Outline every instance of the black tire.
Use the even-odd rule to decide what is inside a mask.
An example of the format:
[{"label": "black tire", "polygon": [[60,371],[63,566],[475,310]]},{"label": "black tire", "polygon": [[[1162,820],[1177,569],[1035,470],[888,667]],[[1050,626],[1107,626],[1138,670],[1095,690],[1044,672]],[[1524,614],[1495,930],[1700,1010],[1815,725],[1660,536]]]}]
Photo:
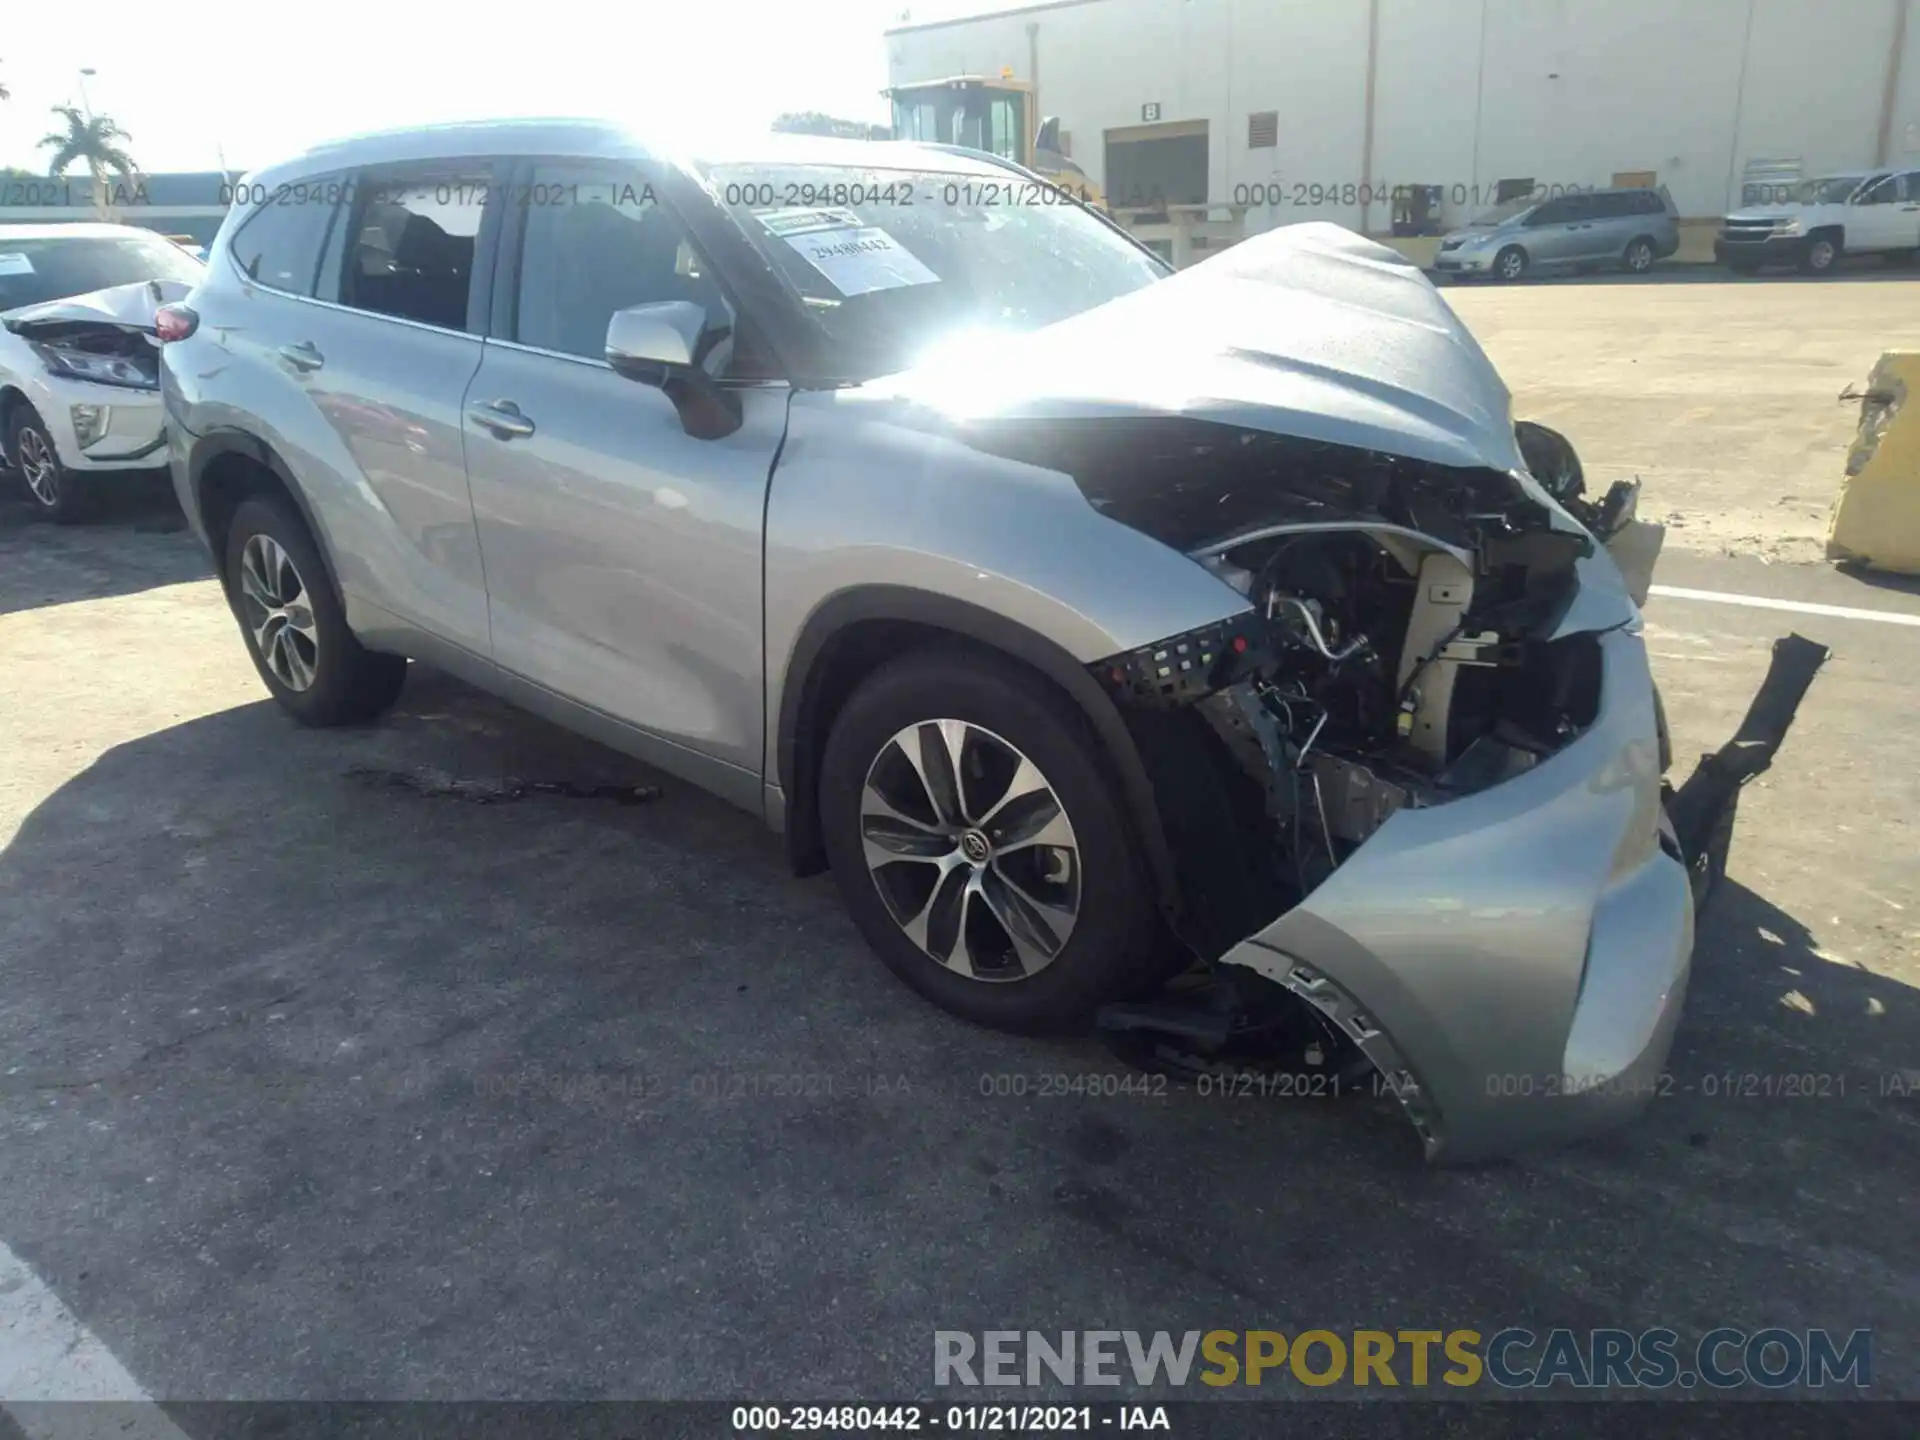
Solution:
[{"label": "black tire", "polygon": [[88,478],[74,473],[63,464],[43,420],[31,406],[21,402],[13,411],[7,427],[6,456],[18,475],[25,496],[37,515],[58,524],[81,523],[91,512],[96,491]]},{"label": "black tire", "polygon": [[1834,234],[1817,232],[1809,237],[1802,249],[1799,261],[1799,268],[1802,273],[1812,275],[1830,275],[1838,266],[1842,254],[1843,244]]},{"label": "black tire", "polygon": [[1502,249],[1495,258],[1491,271],[1495,278],[1503,282],[1511,283],[1524,277],[1529,267],[1530,261],[1526,251],[1518,245],[1511,245]]},{"label": "black tire", "polygon": [[[302,518],[284,500],[256,495],[240,505],[227,532],[224,550],[224,569],[230,602],[251,659],[273,698],[302,725],[325,727],[365,722],[388,708],[399,695],[408,669],[405,658],[366,650],[349,629],[326,566]],[[243,570],[248,544],[259,536],[275,544],[291,564],[297,583],[284,587],[291,603],[306,602],[315,642],[301,652],[311,670],[311,681],[303,688],[288,682],[262,652],[249,617],[249,599]]]},{"label": "black tire", "polygon": [[1656,249],[1650,237],[1638,237],[1630,243],[1623,254],[1621,262],[1622,268],[1628,274],[1644,275],[1651,271],[1657,258]]},{"label": "black tire", "polygon": [[[826,852],[852,918],[880,959],[905,983],[950,1013],[986,1027],[1023,1032],[1057,1029],[1083,1019],[1102,1003],[1138,995],[1169,973],[1179,954],[1157,921],[1147,870],[1115,795],[1117,789],[1096,760],[1098,741],[1066,700],[1031,671],[958,646],[924,651],[890,662],[865,680],[840,710],[826,743],[821,770],[819,809]],[[908,936],[880,893],[881,882],[865,861],[860,806],[869,775],[899,733],[922,723],[951,719],[988,731],[1031,760],[1044,776],[1072,828],[1077,856],[1078,916],[1052,961],[1018,978],[984,979],[949,968]]]}]

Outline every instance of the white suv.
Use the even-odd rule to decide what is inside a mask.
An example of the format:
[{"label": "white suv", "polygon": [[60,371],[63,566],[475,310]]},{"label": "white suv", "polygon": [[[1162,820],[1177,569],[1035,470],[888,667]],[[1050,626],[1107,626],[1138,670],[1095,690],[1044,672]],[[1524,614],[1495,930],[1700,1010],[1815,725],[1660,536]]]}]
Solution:
[{"label": "white suv", "polygon": [[152,337],[155,311],[162,303],[182,299],[204,276],[204,266],[175,244],[152,231],[130,226],[79,223],[0,227],[0,468],[13,468],[24,480],[28,497],[42,515],[65,524],[82,518],[99,479],[160,473],[166,464],[164,416],[158,389],[158,349]]},{"label": "white suv", "polygon": [[1726,217],[1716,243],[1716,258],[1738,273],[1753,273],[1767,263],[1792,264],[1809,274],[1829,273],[1845,253],[1876,253],[1904,259],[1920,251],[1920,171],[1876,170],[1836,174],[1808,181],[1777,202],[1743,208]]}]

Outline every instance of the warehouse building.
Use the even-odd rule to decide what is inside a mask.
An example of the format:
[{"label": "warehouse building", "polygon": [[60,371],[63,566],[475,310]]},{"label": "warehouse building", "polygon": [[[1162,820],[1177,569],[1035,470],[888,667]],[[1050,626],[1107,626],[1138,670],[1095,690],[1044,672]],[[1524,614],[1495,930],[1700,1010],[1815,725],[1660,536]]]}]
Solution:
[{"label": "warehouse building", "polygon": [[79,169],[67,177],[46,178],[16,171],[0,176],[0,224],[47,224],[68,221],[106,221],[143,227],[205,246],[211,243],[230,206],[233,178],[218,171],[145,174],[131,177],[108,176],[98,191]]},{"label": "warehouse building", "polygon": [[1436,233],[1520,192],[1617,185],[1662,187],[1684,217],[1713,217],[1799,177],[1883,163],[1920,163],[1920,0],[1061,0],[968,19],[896,26],[885,37],[891,85],[962,75],[1004,76],[1035,84],[1037,114],[1059,117],[1069,155],[1107,192],[1116,211],[1199,249],[1300,219],[1328,219],[1374,234]]}]

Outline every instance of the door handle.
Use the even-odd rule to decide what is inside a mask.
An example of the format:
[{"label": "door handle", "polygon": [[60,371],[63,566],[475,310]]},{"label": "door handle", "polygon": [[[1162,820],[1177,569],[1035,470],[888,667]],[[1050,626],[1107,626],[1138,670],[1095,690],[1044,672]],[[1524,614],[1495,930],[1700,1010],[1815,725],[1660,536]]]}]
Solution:
[{"label": "door handle", "polygon": [[325,362],[323,355],[310,340],[280,347],[277,354],[298,372],[307,373],[321,369]]},{"label": "door handle", "polygon": [[503,440],[532,435],[536,429],[533,421],[521,413],[517,405],[509,399],[489,403],[475,403],[469,406],[466,413],[470,420]]}]

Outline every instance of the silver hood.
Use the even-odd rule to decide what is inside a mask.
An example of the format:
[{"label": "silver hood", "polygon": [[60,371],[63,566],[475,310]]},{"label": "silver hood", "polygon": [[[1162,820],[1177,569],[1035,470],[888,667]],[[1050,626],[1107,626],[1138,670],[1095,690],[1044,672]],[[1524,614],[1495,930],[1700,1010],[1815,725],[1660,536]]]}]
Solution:
[{"label": "silver hood", "polygon": [[1448,466],[1525,471],[1513,431],[1510,394],[1483,350],[1420,270],[1397,252],[1330,223],[1308,223],[1267,232],[1155,284],[1036,332],[963,343],[908,371],[873,382],[867,390],[924,404],[959,420],[993,417],[1084,418],[1115,415],[1174,414],[1397,455]]},{"label": "silver hood", "polygon": [[23,306],[0,314],[0,321],[12,332],[28,336],[38,329],[62,328],[76,324],[102,324],[116,328],[152,333],[159,306],[183,300],[194,287],[185,282],[153,280],[122,285],[74,296]]}]

